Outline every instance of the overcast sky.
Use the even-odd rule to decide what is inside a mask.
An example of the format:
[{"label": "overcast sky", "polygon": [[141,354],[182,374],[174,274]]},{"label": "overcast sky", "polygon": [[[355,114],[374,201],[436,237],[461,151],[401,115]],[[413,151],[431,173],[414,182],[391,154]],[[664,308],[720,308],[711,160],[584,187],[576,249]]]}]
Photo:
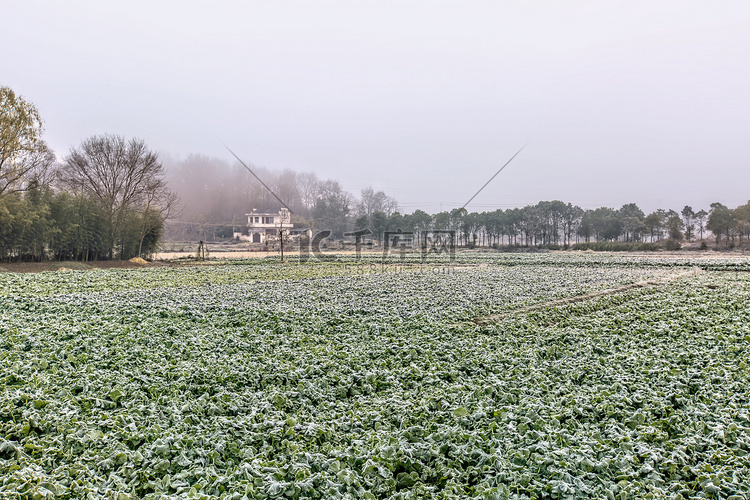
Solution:
[{"label": "overcast sky", "polygon": [[61,156],[92,134],[111,133],[144,139],[153,150],[177,158],[196,152],[231,160],[223,142],[247,161],[273,169],[290,168],[336,179],[355,194],[370,185],[399,199],[405,213],[421,208],[431,212],[463,205],[525,142],[528,147],[467,207],[473,212],[559,199],[590,208],[636,202],[646,211],[690,205],[697,210],[716,200],[733,207],[750,200],[750,2],[744,1],[416,1],[299,1],[0,1],[0,81],[36,104],[45,122],[47,142]]}]

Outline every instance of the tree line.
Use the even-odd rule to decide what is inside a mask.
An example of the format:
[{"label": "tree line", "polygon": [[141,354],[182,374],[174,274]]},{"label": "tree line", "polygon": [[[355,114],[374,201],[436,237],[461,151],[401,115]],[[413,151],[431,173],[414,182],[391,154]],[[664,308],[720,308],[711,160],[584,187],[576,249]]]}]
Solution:
[{"label": "tree line", "polygon": [[0,87],[0,260],[74,260],[125,259],[155,252],[164,227],[164,221],[175,209],[178,197],[168,189],[163,167],[155,153],[141,140],[112,135],[93,136],[84,140],[59,163],[42,137],[43,123],[35,106],[8,87]]},{"label": "tree line", "polygon": [[597,242],[652,243],[662,240],[667,248],[677,249],[682,241],[704,240],[704,234],[711,233],[717,245],[731,246],[744,243],[750,236],[750,203],[731,209],[720,203],[712,203],[709,210],[695,210],[687,205],[680,211],[659,209],[647,215],[634,203],[626,204],[618,209],[609,208],[583,209],[570,203],[555,200],[541,202],[521,208],[483,212],[468,212],[464,207],[431,215],[421,210],[405,215],[396,212],[389,216],[382,212],[375,212],[370,216],[362,215],[354,221],[354,230],[369,228],[380,242],[385,232],[399,230],[416,233],[440,230],[455,231],[457,245],[470,246],[544,246],[552,248],[568,248],[576,244]]}]

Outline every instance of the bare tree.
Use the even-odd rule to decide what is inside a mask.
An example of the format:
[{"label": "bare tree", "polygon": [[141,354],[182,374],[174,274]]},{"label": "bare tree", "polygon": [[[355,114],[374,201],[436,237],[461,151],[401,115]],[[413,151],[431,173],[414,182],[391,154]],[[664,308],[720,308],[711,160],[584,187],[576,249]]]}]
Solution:
[{"label": "bare tree", "polygon": [[396,199],[391,197],[387,197],[384,203],[384,207],[383,211],[389,216],[399,211],[399,205]]},{"label": "bare tree", "polygon": [[297,173],[289,169],[286,169],[276,176],[273,182],[273,190],[287,206],[295,208],[299,206],[300,202],[300,193],[297,180]]},{"label": "bare tree", "polygon": [[45,182],[46,177],[45,173],[55,161],[54,155],[45,142],[41,138],[43,130],[42,121],[35,106],[16,94],[8,87],[0,87],[0,193],[24,191],[29,185],[31,180],[35,179],[37,184],[41,184]]},{"label": "bare tree", "polygon": [[393,198],[389,197],[382,191],[375,191],[371,186],[362,190],[360,195],[360,199],[356,206],[358,216],[365,216],[369,219],[373,213],[378,211],[383,212],[389,216],[398,211],[398,202]]},{"label": "bare tree", "polygon": [[97,200],[107,220],[109,253],[109,257],[113,258],[116,239],[122,234],[126,218],[133,210],[137,210],[157,200],[170,200],[162,166],[155,152],[150,151],[142,140],[134,139],[127,141],[124,137],[115,135],[102,135],[89,138],[83,141],[79,148],[72,149],[59,170],[59,178],[62,183],[75,191],[83,193]]},{"label": "bare tree", "polygon": [[363,188],[360,194],[360,199],[357,205],[357,215],[367,217],[368,221],[375,211],[384,211],[384,202],[386,198],[385,194],[381,191],[375,192],[372,187]]},{"label": "bare tree", "polygon": [[302,203],[305,208],[309,211],[313,210],[315,206],[316,200],[320,191],[320,182],[317,176],[314,172],[306,172],[297,175],[297,180]]}]

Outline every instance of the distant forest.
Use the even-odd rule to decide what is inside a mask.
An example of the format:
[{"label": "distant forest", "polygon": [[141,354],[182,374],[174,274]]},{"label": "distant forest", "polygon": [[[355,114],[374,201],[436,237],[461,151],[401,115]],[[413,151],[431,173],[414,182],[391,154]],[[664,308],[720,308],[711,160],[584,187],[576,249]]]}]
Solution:
[{"label": "distant forest", "polygon": [[[716,245],[729,246],[742,243],[750,234],[750,203],[731,209],[720,203],[712,203],[708,211],[685,206],[679,211],[662,209],[646,214],[634,203],[624,205],[618,209],[608,208],[586,209],[560,201],[544,201],[526,207],[477,213],[460,208],[431,215],[419,209],[410,214],[401,214],[396,200],[379,191],[367,188],[357,196],[347,192],[334,180],[321,180],[313,173],[297,173],[291,170],[275,173],[263,168],[252,168],[294,213],[292,220],[297,227],[332,231],[334,237],[342,238],[345,231],[368,228],[372,231],[374,239],[381,240],[385,231],[407,231],[452,230],[456,232],[458,244],[468,246],[541,246],[567,248],[577,244],[579,248],[657,248],[656,243],[676,250],[685,241],[701,240],[710,235]],[[234,230],[246,225],[246,214],[252,209],[276,211],[282,206],[243,166],[199,155],[193,155],[182,161],[167,163],[169,185],[183,200],[185,208],[179,221],[168,221],[168,233],[171,239],[213,241],[231,239]],[[593,245],[602,242],[623,243],[628,245]]]},{"label": "distant forest", "polygon": [[[43,139],[42,121],[35,106],[7,87],[0,87],[0,260],[10,261],[127,259],[154,255],[163,240],[194,241],[231,240],[235,231],[246,225],[245,214],[253,210],[278,211],[281,203],[239,163],[232,164],[196,154],[179,161],[161,160],[143,141],[114,135],[102,135],[86,138],[59,162]],[[355,197],[333,179],[319,179],[315,173],[273,172],[261,167],[250,167],[294,213],[292,221],[296,227],[332,231],[333,238],[343,238],[346,231],[368,229],[379,242],[386,231],[423,232],[433,230],[454,230],[459,246],[543,246],[550,248],[634,249],[677,248],[684,242],[711,236],[716,246],[729,247],[745,242],[750,234],[750,203],[731,209],[720,203],[712,203],[708,211],[685,206],[681,211],[659,210],[646,215],[635,203],[616,208],[585,209],[560,201],[544,201],[526,207],[478,213],[460,209],[431,214],[418,210],[410,214],[401,214],[397,201],[382,191],[366,188]]]},{"label": "distant forest", "polygon": [[607,250],[654,250],[658,248],[679,249],[683,241],[703,240],[710,232],[717,245],[732,246],[743,243],[750,234],[750,203],[731,209],[719,203],[712,203],[708,212],[687,206],[680,211],[659,209],[647,215],[634,203],[624,205],[618,209],[604,207],[585,210],[577,206],[557,200],[546,201],[520,208],[477,213],[461,209],[431,215],[419,210],[407,215],[395,213],[390,216],[378,213],[368,218],[363,215],[354,222],[357,228],[369,227],[379,239],[383,231],[403,230],[417,232],[436,230],[452,230],[456,232],[458,245],[472,246],[539,246],[554,249],[569,248]]}]

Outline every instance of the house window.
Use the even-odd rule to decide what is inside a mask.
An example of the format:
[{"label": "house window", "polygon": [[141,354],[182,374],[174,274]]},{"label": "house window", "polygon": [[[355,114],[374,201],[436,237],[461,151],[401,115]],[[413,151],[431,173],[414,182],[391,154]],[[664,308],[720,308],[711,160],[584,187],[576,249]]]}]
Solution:
[{"label": "house window", "polygon": [[273,224],[274,222],[274,217],[264,217],[264,223],[267,224]]}]

